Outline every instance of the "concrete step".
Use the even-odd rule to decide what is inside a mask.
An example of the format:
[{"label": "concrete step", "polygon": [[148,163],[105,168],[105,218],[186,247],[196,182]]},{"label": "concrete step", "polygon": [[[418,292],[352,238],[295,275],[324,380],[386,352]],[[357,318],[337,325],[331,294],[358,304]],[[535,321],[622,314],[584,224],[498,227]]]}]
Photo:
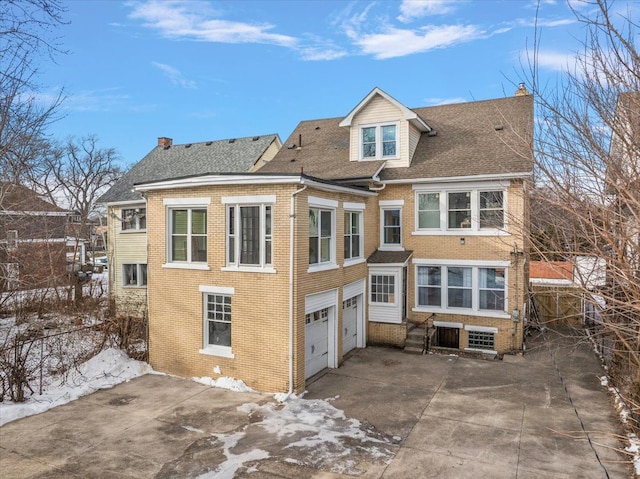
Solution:
[{"label": "concrete step", "polygon": [[415,347],[405,346],[404,350],[402,350],[406,353],[411,354],[420,354],[420,356],[423,352],[422,347]]}]

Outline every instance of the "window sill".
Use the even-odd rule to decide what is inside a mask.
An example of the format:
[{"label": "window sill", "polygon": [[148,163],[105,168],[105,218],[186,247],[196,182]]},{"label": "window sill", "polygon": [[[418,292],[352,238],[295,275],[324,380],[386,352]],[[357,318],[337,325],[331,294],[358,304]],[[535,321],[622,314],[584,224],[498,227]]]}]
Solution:
[{"label": "window sill", "polygon": [[385,307],[394,308],[398,306],[397,303],[393,302],[386,303],[382,302],[369,302],[369,306],[374,307]]},{"label": "window sill", "polygon": [[464,348],[464,351],[471,352],[477,352],[487,354],[491,354],[495,355],[498,354],[497,351],[493,350],[482,349],[476,348]]},{"label": "window sill", "polygon": [[271,267],[261,267],[255,266],[257,267],[245,266],[230,266],[226,267],[222,267],[220,271],[227,272],[243,272],[260,273],[273,274],[277,273],[277,270]]},{"label": "window sill", "polygon": [[417,230],[410,233],[414,236],[511,236],[512,233],[502,230],[476,230],[468,229],[446,230],[437,230]]},{"label": "window sill", "polygon": [[307,271],[309,273],[339,269],[338,265],[334,263],[324,263],[326,264],[314,265],[309,265],[309,267]]},{"label": "window sill", "polygon": [[181,269],[202,270],[210,270],[210,267],[205,263],[165,263],[161,266],[164,268],[171,269]]},{"label": "window sill", "polygon": [[230,347],[218,346],[209,346],[199,350],[199,353],[205,355],[223,357],[227,358],[234,359],[235,357]]},{"label": "window sill", "polygon": [[138,290],[145,289],[148,287],[145,285],[122,285],[123,290],[124,289],[131,290]]},{"label": "window sill", "polygon": [[404,247],[400,245],[381,245],[378,249],[381,251],[405,251]]},{"label": "window sill", "polygon": [[120,230],[120,233],[123,234],[130,234],[141,233],[145,233],[148,231],[145,229],[130,229],[128,230]]},{"label": "window sill", "polygon": [[365,263],[365,259],[361,257],[358,258],[344,259],[343,267],[347,267],[359,264]]},{"label": "window sill", "polygon": [[509,313],[498,311],[479,311],[477,310],[452,308],[448,309],[436,307],[417,306],[417,307],[412,308],[412,312],[440,313],[445,314],[454,314],[468,316],[484,317],[506,319],[511,319]]}]

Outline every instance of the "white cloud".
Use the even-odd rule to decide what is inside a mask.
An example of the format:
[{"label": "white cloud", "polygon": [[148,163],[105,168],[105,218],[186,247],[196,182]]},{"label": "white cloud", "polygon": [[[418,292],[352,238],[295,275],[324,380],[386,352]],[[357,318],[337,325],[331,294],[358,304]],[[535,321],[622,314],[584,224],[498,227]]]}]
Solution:
[{"label": "white cloud", "polygon": [[430,15],[442,15],[454,11],[454,2],[450,0],[403,0],[400,6],[400,14],[397,18],[399,21],[407,23],[415,19]]},{"label": "white cloud", "polygon": [[564,53],[549,51],[539,51],[537,54],[537,58],[538,66],[549,70],[565,72],[571,68],[569,67],[575,66],[576,59],[575,58],[575,54],[569,53]]},{"label": "white cloud", "polygon": [[188,2],[180,0],[161,1],[157,0],[149,0],[142,2],[133,2],[128,4],[132,9],[129,17],[136,20],[141,20],[144,26],[155,30],[167,38],[180,39],[190,39],[198,41],[225,43],[250,43],[271,44],[288,47],[295,47],[298,41],[295,37],[270,32],[275,26],[265,23],[261,24],[230,21],[210,17],[217,15],[202,2]]},{"label": "white cloud", "polygon": [[181,72],[177,69],[169,65],[156,62],[152,62],[152,65],[159,69],[168,77],[172,84],[179,86],[183,88],[191,89],[195,89],[196,85],[195,81],[189,80],[185,78]]},{"label": "white cloud", "polygon": [[354,38],[354,42],[359,46],[365,54],[371,54],[378,59],[384,59],[409,55],[446,47],[484,37],[486,34],[473,25],[432,25],[423,27],[418,31],[388,27],[384,33],[366,34],[358,38]]},{"label": "white cloud", "polygon": [[434,97],[424,99],[425,105],[430,106],[436,106],[468,102],[468,100],[462,97],[442,98]]},{"label": "white cloud", "polygon": [[337,48],[315,47],[306,47],[300,49],[300,54],[303,60],[314,61],[323,61],[334,60],[346,56],[347,52],[341,49]]}]

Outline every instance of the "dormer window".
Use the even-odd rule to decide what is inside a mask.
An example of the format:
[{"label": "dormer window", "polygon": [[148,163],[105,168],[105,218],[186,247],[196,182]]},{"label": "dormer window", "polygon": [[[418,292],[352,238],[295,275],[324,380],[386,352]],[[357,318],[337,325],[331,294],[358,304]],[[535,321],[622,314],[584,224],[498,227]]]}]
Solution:
[{"label": "dormer window", "polygon": [[392,124],[369,125],[361,127],[361,133],[360,137],[361,141],[361,159],[366,160],[375,160],[398,157],[398,150],[397,139],[398,125],[394,123]]}]

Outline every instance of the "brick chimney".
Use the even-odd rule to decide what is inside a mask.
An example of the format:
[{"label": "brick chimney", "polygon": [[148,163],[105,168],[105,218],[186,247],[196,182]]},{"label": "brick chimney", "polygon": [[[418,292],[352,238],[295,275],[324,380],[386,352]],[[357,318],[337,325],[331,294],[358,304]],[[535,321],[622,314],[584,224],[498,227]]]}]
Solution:
[{"label": "brick chimney", "polygon": [[530,95],[530,94],[526,87],[524,83],[520,83],[518,86],[518,88],[515,93],[515,96],[525,96]]},{"label": "brick chimney", "polygon": [[158,147],[163,147],[161,148],[167,149],[171,147],[173,142],[172,138],[164,137],[159,137],[158,140]]}]

